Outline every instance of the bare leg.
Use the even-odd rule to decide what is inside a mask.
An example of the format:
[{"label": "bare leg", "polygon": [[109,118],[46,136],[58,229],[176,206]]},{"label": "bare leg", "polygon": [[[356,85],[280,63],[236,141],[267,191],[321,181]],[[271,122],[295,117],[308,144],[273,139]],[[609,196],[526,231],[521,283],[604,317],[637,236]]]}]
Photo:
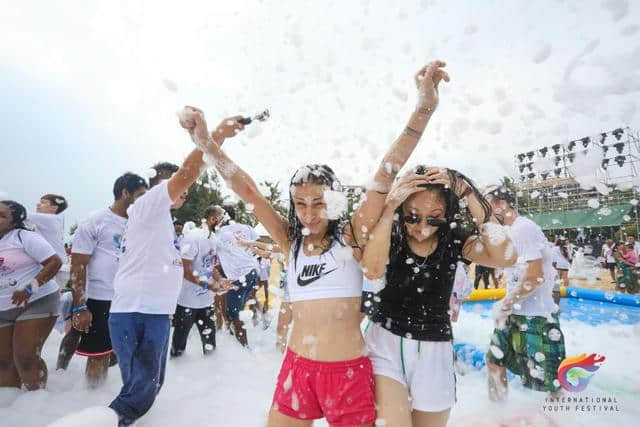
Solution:
[{"label": "bare leg", "polygon": [[242,321],[238,318],[232,320],[235,332],[234,335],[238,341],[239,342],[244,346],[247,346],[248,344],[247,332],[244,326],[244,322]]},{"label": "bare leg", "polygon": [[488,369],[488,391],[490,400],[495,401],[503,401],[506,399],[508,392],[508,380],[506,374],[506,369],[490,363],[486,360],[486,364]]},{"label": "bare leg", "polygon": [[80,341],[82,333],[72,327],[66,334],[63,338],[60,344],[57,362],[56,369],[66,370],[72,358],[76,351]]},{"label": "bare leg", "polygon": [[13,343],[14,325],[8,325],[6,326],[0,327],[0,387],[10,387],[21,388],[21,380],[14,362],[13,349]]},{"label": "bare leg", "polygon": [[87,381],[90,387],[94,388],[98,387],[104,383],[107,377],[110,360],[110,354],[100,356],[90,357],[87,358],[86,372],[85,372]]},{"label": "bare leg", "polygon": [[385,427],[404,427],[412,425],[412,406],[410,397],[408,391],[404,385],[386,376],[375,375],[375,389],[377,412],[377,420],[386,422]]},{"label": "bare leg", "polygon": [[450,408],[445,410],[437,412],[412,411],[412,427],[446,427],[450,414],[451,410]]},{"label": "bare leg", "polygon": [[48,373],[46,363],[41,359],[40,355],[43,344],[49,335],[55,323],[56,315],[52,317],[19,321],[14,325],[15,330],[13,339],[14,353],[14,362],[24,385],[27,390],[37,390],[46,386]]},{"label": "bare leg", "polygon": [[272,408],[271,409],[268,418],[267,427],[308,427],[312,426],[313,422],[312,420],[301,420],[290,417],[283,414]]}]

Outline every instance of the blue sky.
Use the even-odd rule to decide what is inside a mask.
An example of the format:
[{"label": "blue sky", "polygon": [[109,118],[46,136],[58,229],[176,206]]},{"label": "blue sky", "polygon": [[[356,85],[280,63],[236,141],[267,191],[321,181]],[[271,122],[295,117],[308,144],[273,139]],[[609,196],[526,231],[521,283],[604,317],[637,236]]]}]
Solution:
[{"label": "blue sky", "polygon": [[111,202],[111,185],[118,175],[129,170],[145,175],[150,165],[163,159],[179,163],[192,146],[178,125],[174,113],[186,103],[203,107],[213,128],[225,115],[254,113],[268,107],[273,112],[271,121],[226,144],[229,154],[259,180],[270,179],[286,182],[300,164],[322,161],[332,166],[345,183],[366,184],[384,151],[404,125],[415,102],[412,74],[423,64],[434,58],[446,59],[453,82],[442,88],[441,105],[412,161],[458,168],[484,185],[511,173],[514,153],[629,125],[640,130],[639,96],[640,88],[640,4],[623,0],[563,1],[355,1],[304,2],[287,0],[277,2],[246,0],[230,3],[204,1],[168,2],[16,2],[4,5],[0,23],[0,101],[3,169],[0,179],[0,192],[33,208],[39,195],[55,191],[69,198],[68,225]]}]

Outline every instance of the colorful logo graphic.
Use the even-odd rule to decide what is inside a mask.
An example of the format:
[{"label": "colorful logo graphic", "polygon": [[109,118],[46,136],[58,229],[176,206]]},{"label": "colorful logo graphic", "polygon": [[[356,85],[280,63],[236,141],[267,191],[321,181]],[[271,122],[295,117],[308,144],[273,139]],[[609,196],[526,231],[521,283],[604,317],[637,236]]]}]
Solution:
[{"label": "colorful logo graphic", "polygon": [[587,355],[583,353],[579,355],[567,357],[561,363],[558,369],[558,379],[563,389],[572,392],[580,392],[585,390],[594,374],[600,367],[600,363],[604,362],[605,356],[594,354]]}]

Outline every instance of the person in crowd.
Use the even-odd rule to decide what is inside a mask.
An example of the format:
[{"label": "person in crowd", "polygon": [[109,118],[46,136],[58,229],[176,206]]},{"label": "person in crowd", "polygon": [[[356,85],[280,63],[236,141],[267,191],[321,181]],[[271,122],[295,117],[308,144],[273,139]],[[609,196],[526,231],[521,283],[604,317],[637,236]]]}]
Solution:
[{"label": "person in crowd", "polygon": [[71,271],[71,279],[73,300],[72,309],[72,328],[62,340],[58,358],[58,369],[66,369],[74,353],[87,357],[85,373],[86,380],[90,387],[99,387],[106,380],[112,354],[112,348],[108,323],[111,301],[114,295],[113,283],[117,269],[121,242],[127,220],[127,209],[147,191],[147,183],[143,178],[133,173],[125,173],[115,180],[112,191],[114,200],[110,206],[99,210],[78,225],[73,237]]},{"label": "person in crowd", "polygon": [[179,357],[184,353],[190,331],[195,323],[198,329],[202,345],[203,352],[206,356],[216,349],[216,331],[213,302],[214,298],[214,292],[222,294],[231,288],[231,281],[222,277],[216,266],[218,259],[216,255],[216,241],[209,235],[202,236],[195,231],[185,237],[181,242],[180,248],[184,271],[184,279],[173,320],[174,329],[170,353],[170,357]]},{"label": "person in crowd", "polygon": [[627,238],[627,245],[631,247],[636,255],[640,257],[640,242],[637,241],[635,236],[633,235],[628,235]]},{"label": "person in crowd", "polygon": [[47,367],[41,356],[41,350],[53,327],[58,314],[60,294],[59,287],[54,278],[63,263],[49,243],[39,234],[27,229],[25,223],[27,212],[23,205],[11,200],[2,200],[0,204],[0,387],[23,387],[30,391],[46,387],[48,375]]},{"label": "person in crowd", "polygon": [[499,286],[497,284],[497,280],[495,276],[495,269],[491,267],[484,266],[477,264],[475,266],[474,289],[478,289],[478,286],[481,280],[484,284],[484,289],[489,289],[490,279],[491,277],[493,280],[494,287],[496,290]]},{"label": "person in crowd", "polygon": [[569,284],[568,272],[570,268],[572,260],[571,254],[570,254],[564,238],[558,238],[553,248],[553,266],[557,271],[562,283],[566,288]]},{"label": "person in crowd", "polygon": [[[113,349],[117,355],[123,386],[119,394],[109,405],[118,415],[120,427],[131,425],[150,409],[163,384],[169,342],[170,316],[174,314],[183,281],[183,266],[176,240],[171,211],[182,206],[186,200],[188,188],[195,182],[205,168],[204,151],[211,155],[210,149],[214,144],[208,143],[209,135],[194,131],[196,121],[202,120],[200,111],[191,107],[185,107],[180,117],[181,126],[190,130],[190,137],[197,147],[187,157],[180,168],[167,163],[156,165],[156,175],[150,179],[151,189],[133,203],[128,210],[128,218],[120,245],[119,265],[113,282],[114,294],[111,304],[108,324]],[[216,149],[225,138],[233,137],[242,127],[236,116],[224,120],[214,134]]]},{"label": "person in crowd", "polygon": [[183,232],[184,223],[182,221],[178,220],[174,220],[173,223],[174,227],[174,231],[176,236],[178,246],[180,246],[181,242],[184,237]]},{"label": "person in crowd", "polygon": [[458,262],[464,258],[477,264],[498,267],[508,267],[515,263],[517,255],[504,227],[489,222],[491,211],[489,204],[469,179],[457,171],[434,167],[419,166],[395,182],[387,197],[385,211],[373,231],[364,252],[362,263],[367,280],[372,282],[365,294],[363,305],[372,322],[365,335],[369,357],[372,361],[375,375],[378,416],[393,425],[445,426],[456,399],[455,372],[451,327],[450,304]]},{"label": "person in crowd", "polygon": [[44,194],[40,199],[36,207],[36,212],[28,212],[25,223],[28,227],[42,236],[54,249],[56,253],[63,263],[55,279],[60,287],[66,286],[69,276],[68,258],[64,246],[64,216],[61,214],[67,209],[68,205],[66,200],[63,196],[54,194]]},{"label": "person in crowd", "polygon": [[[363,356],[365,347],[360,326],[360,302],[363,275],[359,262],[371,228],[376,224],[384,208],[384,201],[394,179],[416,146],[437,104],[439,82],[450,78],[442,69],[445,63],[436,61],[421,69],[415,77],[419,98],[418,105],[403,133],[388,151],[375,174],[372,187],[365,193],[365,199],[346,224],[339,220],[344,205],[336,201],[344,199],[341,185],[332,169],[326,165],[308,165],[298,169],[291,180],[289,217],[285,219],[274,209],[248,174],[234,163],[220,148],[212,155],[216,168],[233,191],[244,201],[254,206],[253,212],[287,257],[287,284],[294,320],[287,351],[278,379],[268,422],[268,426],[310,425],[313,419],[325,417],[331,425],[372,425],[376,420],[372,371],[369,359]],[[316,379],[310,383],[310,376]]]},{"label": "person in crowd", "polygon": [[621,292],[626,293],[637,293],[639,287],[638,282],[637,266],[638,258],[629,245],[621,241],[615,248],[614,257],[616,261],[616,267],[621,273],[616,282],[616,289]]},{"label": "person in crowd", "polygon": [[615,249],[614,243],[612,239],[607,239],[605,243],[602,246],[601,255],[605,261],[605,267],[609,272],[611,279],[612,283],[616,283],[616,261],[614,257],[614,253]]},{"label": "person in crowd", "polygon": [[248,345],[247,331],[239,314],[257,287],[259,266],[258,262],[251,251],[237,243],[237,239],[252,240],[257,240],[258,236],[251,226],[235,222],[235,210],[230,205],[223,208],[219,206],[213,206],[210,214],[212,226],[215,231],[217,253],[224,277],[231,280],[235,288],[225,293],[226,314],[231,324],[233,334],[243,347]]},{"label": "person in crowd", "polygon": [[486,357],[488,372],[489,399],[497,401],[506,400],[508,387],[506,369],[520,377],[524,386],[533,390],[557,393],[560,388],[557,378],[558,367],[565,357],[564,337],[561,329],[557,312],[559,307],[553,302],[552,293],[556,276],[551,248],[540,227],[532,221],[520,215],[515,207],[515,194],[506,187],[498,187],[488,193],[494,217],[498,222],[510,226],[510,235],[513,240],[519,261],[514,265],[505,269],[507,280],[507,295],[494,305],[493,317],[496,325]]}]

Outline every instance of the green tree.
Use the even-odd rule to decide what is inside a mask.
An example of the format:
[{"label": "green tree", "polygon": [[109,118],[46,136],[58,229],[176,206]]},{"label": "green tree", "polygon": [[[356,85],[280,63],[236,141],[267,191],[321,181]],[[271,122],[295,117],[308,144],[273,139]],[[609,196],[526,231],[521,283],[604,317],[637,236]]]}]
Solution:
[{"label": "green tree", "polygon": [[265,187],[269,190],[269,194],[265,196],[271,204],[283,217],[287,218],[288,214],[288,206],[282,198],[283,193],[279,188],[279,182],[273,183],[275,182],[265,181],[260,184]]},{"label": "green tree", "polygon": [[207,207],[211,205],[223,205],[227,197],[222,195],[220,191],[220,182],[216,171],[206,171],[189,189],[187,199],[184,205],[179,209],[174,211],[173,214],[175,219],[183,222],[192,221],[199,225],[202,218],[204,218],[204,212]]}]

